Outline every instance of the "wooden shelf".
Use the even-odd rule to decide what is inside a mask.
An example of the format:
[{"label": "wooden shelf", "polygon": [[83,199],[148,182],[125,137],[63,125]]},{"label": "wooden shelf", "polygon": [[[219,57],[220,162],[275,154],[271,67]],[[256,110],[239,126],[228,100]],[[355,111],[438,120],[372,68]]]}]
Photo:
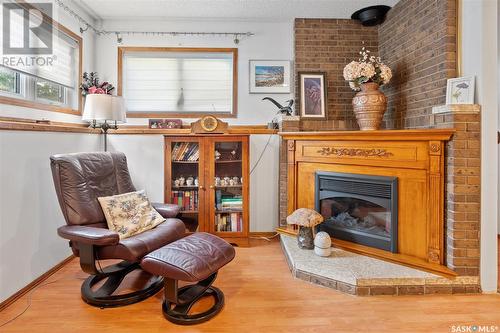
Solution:
[{"label": "wooden shelf", "polygon": [[239,209],[235,210],[216,210],[215,212],[216,214],[229,213],[242,213],[243,211],[242,209]]},{"label": "wooden shelf", "polygon": [[184,161],[172,160],[172,163],[187,164],[199,164],[199,161]]},{"label": "wooden shelf", "polygon": [[226,188],[242,188],[242,185],[229,185],[225,186],[215,186],[215,189]]},{"label": "wooden shelf", "polygon": [[198,210],[182,211],[182,210],[178,212],[181,214],[197,214],[198,212]]},{"label": "wooden shelf", "polygon": [[172,189],[191,189],[198,190],[199,188],[199,186],[195,185],[190,186],[186,185],[184,186],[172,186]]},{"label": "wooden shelf", "polygon": [[216,160],[215,163],[217,164],[232,163],[240,163],[243,161],[241,160]]}]

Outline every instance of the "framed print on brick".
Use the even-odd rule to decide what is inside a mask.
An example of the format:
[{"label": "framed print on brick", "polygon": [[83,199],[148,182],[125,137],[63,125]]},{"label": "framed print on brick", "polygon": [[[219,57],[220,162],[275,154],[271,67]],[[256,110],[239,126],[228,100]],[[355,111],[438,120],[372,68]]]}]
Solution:
[{"label": "framed print on brick", "polygon": [[475,76],[469,76],[467,77],[463,77],[448,79],[447,82],[446,100],[446,104],[474,104]]},{"label": "framed print on brick", "polygon": [[326,85],[326,74],[317,72],[299,72],[299,83],[300,105],[300,117],[304,119],[315,119],[317,120],[326,119],[326,101],[327,97],[325,83]]}]

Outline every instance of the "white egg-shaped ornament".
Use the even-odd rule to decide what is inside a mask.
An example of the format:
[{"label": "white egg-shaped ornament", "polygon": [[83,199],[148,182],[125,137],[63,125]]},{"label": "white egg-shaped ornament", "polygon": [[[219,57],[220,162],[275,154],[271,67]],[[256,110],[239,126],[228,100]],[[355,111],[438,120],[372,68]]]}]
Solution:
[{"label": "white egg-shaped ornament", "polygon": [[329,234],[323,231],[317,233],[314,239],[314,250],[315,254],[319,256],[326,257],[330,256],[331,252],[331,238]]}]

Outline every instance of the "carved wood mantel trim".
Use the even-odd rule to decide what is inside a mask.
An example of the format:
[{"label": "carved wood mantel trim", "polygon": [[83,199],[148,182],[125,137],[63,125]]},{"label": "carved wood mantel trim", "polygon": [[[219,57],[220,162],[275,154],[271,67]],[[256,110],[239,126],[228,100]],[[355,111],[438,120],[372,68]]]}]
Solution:
[{"label": "carved wood mantel trim", "polygon": [[382,157],[386,157],[393,156],[394,154],[384,149],[363,149],[345,148],[341,148],[323,147],[317,151],[320,155],[327,156],[333,155],[336,156],[358,156],[367,157],[371,156]]}]

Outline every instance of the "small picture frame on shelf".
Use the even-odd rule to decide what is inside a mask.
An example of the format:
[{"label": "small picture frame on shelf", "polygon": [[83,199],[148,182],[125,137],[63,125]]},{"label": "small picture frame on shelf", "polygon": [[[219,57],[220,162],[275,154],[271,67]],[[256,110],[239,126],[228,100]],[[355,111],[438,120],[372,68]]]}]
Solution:
[{"label": "small picture frame on shelf", "polygon": [[447,81],[446,100],[446,104],[474,104],[474,97],[475,83],[474,76],[470,76],[468,77],[464,77],[449,79]]},{"label": "small picture frame on shelf", "polygon": [[326,74],[322,72],[299,72],[299,83],[300,105],[300,117],[304,119],[312,119],[317,120],[326,119],[326,113],[327,97],[325,83],[326,85]]},{"label": "small picture frame on shelf", "polygon": [[149,119],[149,128],[152,129],[177,129],[182,128],[182,120],[180,119]]},{"label": "small picture frame on shelf", "polygon": [[249,63],[250,67],[249,80],[249,93],[291,93],[291,62],[287,60],[250,60]]}]

